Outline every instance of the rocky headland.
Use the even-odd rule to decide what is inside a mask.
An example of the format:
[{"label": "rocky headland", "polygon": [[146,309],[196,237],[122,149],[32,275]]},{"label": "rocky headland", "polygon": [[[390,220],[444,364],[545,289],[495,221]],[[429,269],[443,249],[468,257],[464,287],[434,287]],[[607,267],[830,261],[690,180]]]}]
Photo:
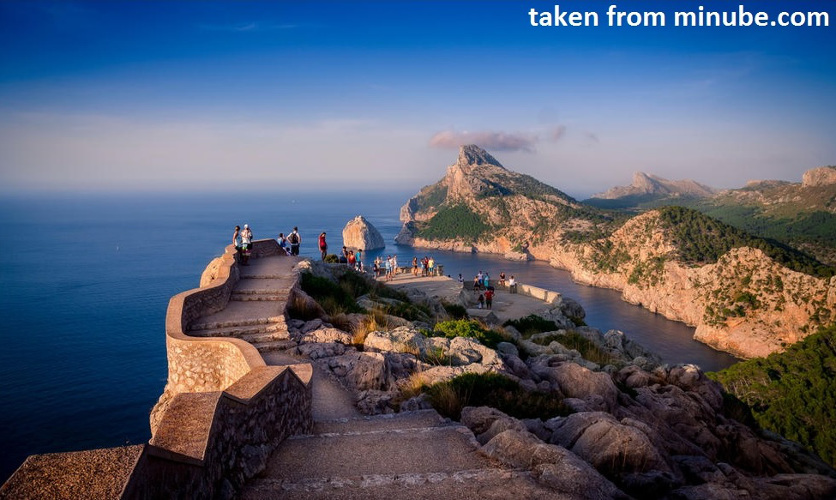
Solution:
[{"label": "rocky headland", "polygon": [[[836,278],[817,272],[824,266],[802,254],[768,244],[691,210],[667,207],[631,217],[585,205],[556,189],[526,175],[507,170],[496,159],[477,146],[462,146],[457,162],[449,167],[442,180],[424,188],[404,205],[400,214],[404,227],[396,239],[401,244],[466,252],[484,252],[549,261],[553,266],[570,271],[577,282],[620,290],[624,299],[670,318],[697,327],[696,339],[744,358],[767,355],[795,342],[836,318]],[[811,182],[820,183],[827,175],[817,175]]]}]

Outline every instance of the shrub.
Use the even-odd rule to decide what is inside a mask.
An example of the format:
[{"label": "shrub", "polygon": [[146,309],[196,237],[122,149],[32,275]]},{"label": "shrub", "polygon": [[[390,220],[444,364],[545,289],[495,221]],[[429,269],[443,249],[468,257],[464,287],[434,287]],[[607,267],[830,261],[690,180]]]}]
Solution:
[{"label": "shrub", "polygon": [[440,322],[435,325],[432,335],[437,336],[442,336],[448,338],[462,337],[473,338],[479,341],[487,347],[495,349],[498,343],[510,340],[502,333],[485,328],[482,324],[475,320],[452,320]]},{"label": "shrub", "polygon": [[446,302],[442,304],[444,308],[448,315],[454,319],[467,319],[468,315],[465,307],[457,304],[450,304]]},{"label": "shrub", "polygon": [[502,375],[495,373],[476,374],[466,373],[448,381],[423,388],[434,408],[446,417],[458,420],[461,416],[461,410],[466,406],[490,406],[516,418],[549,418],[568,415],[570,412],[559,397],[550,393],[530,392],[521,389],[518,383]]},{"label": "shrub", "polygon": [[836,466],[836,428],[832,425],[836,420],[836,390],[833,381],[836,376],[836,325],[831,325],[791,346],[784,353],[774,353],[765,358],[757,358],[738,363],[726,369],[708,376],[722,383],[726,390],[748,405],[755,419],[762,427],[799,442],[817,453],[828,463]]},{"label": "shrub", "polygon": [[553,321],[545,319],[532,313],[531,315],[515,320],[509,320],[504,323],[503,326],[512,326],[520,332],[524,338],[529,338],[532,334],[558,330],[558,326]]},{"label": "shrub", "polygon": [[437,213],[419,229],[418,235],[428,239],[449,239],[466,238],[477,240],[490,231],[491,226],[485,223],[480,215],[475,213],[465,205],[442,206]]},{"label": "shrub", "polygon": [[329,316],[344,313],[364,312],[356,303],[355,298],[347,289],[352,287],[344,287],[326,278],[319,277],[309,273],[303,273],[301,277],[301,286],[304,291],[318,302]]}]

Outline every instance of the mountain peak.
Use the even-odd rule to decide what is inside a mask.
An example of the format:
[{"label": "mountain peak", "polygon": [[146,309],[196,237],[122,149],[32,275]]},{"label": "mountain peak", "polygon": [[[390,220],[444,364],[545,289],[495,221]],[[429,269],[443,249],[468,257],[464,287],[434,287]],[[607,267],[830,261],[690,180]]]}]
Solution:
[{"label": "mountain peak", "polygon": [[462,145],[460,148],[457,163],[460,166],[467,166],[490,165],[497,166],[501,168],[504,168],[498,160],[497,160],[485,150],[476,145],[470,144],[472,145]]}]

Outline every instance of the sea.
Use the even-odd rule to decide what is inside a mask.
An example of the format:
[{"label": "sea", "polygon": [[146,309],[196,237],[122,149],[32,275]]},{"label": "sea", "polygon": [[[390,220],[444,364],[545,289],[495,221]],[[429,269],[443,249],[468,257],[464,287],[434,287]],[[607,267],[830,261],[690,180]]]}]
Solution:
[{"label": "sea", "polygon": [[342,247],[341,229],[354,217],[361,214],[380,231],[388,247],[364,256],[367,263],[377,255],[397,254],[404,264],[415,256],[432,255],[447,274],[472,279],[481,269],[496,278],[501,271],[523,282],[554,290],[579,301],[587,312],[586,323],[602,330],[617,329],[657,353],[668,363],[694,363],[711,372],[734,364],[738,360],[693,340],[694,329],[622,301],[618,292],[573,283],[569,273],[540,262],[511,262],[494,255],[457,253],[396,246],[393,240],[400,228],[399,208],[413,193],[383,190],[363,192],[183,193],[21,193],[0,195],[0,220],[8,242],[0,263],[0,381],[0,482],[5,481],[28,455],[144,443],[150,438],[149,413],[164,388],[167,374],[164,319],[170,296],[198,286],[201,270],[231,242],[234,225],[250,224],[256,239],[273,238],[298,226],[302,237],[302,256],[319,257],[315,238],[325,230],[332,251]]}]

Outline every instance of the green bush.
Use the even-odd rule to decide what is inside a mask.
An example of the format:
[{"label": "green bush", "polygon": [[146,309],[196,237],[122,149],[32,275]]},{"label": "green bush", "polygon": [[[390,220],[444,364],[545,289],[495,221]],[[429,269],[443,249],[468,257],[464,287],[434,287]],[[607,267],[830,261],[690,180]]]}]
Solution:
[{"label": "green bush", "polygon": [[818,332],[791,346],[784,353],[774,353],[765,358],[757,358],[738,363],[720,372],[707,374],[712,378],[721,382],[727,391],[749,405],[755,420],[763,427],[803,444],[820,455],[827,462],[836,465],[836,407],[836,325],[821,329]]},{"label": "green bush", "polygon": [[508,342],[509,340],[504,334],[496,331],[485,328],[482,324],[475,320],[452,320],[440,322],[435,325],[433,333],[434,336],[442,336],[448,338],[462,337],[473,338],[479,341],[487,347],[495,349],[499,342]]},{"label": "green bush", "polygon": [[558,330],[558,326],[553,321],[545,319],[532,313],[531,315],[515,320],[509,320],[504,323],[503,326],[512,326],[520,332],[524,338],[529,338],[532,334]]},{"label": "green bush", "polygon": [[465,307],[457,304],[450,304],[446,302],[442,304],[444,308],[448,315],[454,319],[467,319],[468,315]]},{"label": "green bush", "polygon": [[490,406],[516,418],[536,418],[547,419],[571,413],[558,396],[549,393],[537,392],[529,392],[521,389],[518,383],[502,375],[495,373],[476,374],[466,373],[448,381],[438,383],[423,388],[432,404],[443,416],[457,420],[461,419],[461,409],[467,406]]},{"label": "green bush", "polygon": [[356,304],[355,297],[347,290],[353,287],[345,287],[326,278],[315,276],[310,273],[303,273],[301,276],[301,286],[304,291],[320,304],[327,314],[332,315],[343,313],[363,312],[363,309]]}]

